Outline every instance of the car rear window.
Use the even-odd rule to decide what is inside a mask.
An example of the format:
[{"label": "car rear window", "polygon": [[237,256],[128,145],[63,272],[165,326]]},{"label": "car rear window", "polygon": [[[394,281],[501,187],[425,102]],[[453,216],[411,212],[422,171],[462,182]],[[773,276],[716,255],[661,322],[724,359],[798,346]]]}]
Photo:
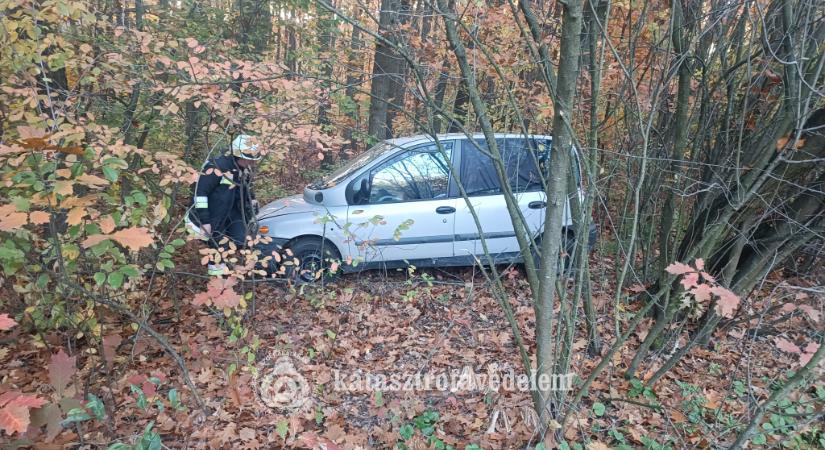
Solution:
[{"label": "car rear window", "polygon": [[[536,159],[530,149],[528,140],[521,138],[496,139],[510,186],[514,192],[524,192],[542,189],[541,176],[536,163]],[[469,196],[501,194],[501,189],[497,175],[491,158],[488,154],[488,148],[485,140],[475,140],[481,151],[471,141],[464,141],[461,162],[461,181],[466,191]],[[534,145],[534,151],[538,148]]]}]

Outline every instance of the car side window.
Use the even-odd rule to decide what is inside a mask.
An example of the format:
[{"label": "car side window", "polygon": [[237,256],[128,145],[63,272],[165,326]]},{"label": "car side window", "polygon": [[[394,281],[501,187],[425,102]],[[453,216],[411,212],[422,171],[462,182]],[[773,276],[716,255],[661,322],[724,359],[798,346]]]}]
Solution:
[{"label": "car side window", "polygon": [[[405,152],[397,156],[375,168],[370,172],[370,181],[367,186],[368,196],[361,190],[361,195],[357,196],[357,204],[380,204],[446,198],[448,194],[449,176],[449,166],[446,157],[433,145]],[[448,158],[450,154],[450,147],[445,148]]]},{"label": "car side window", "polygon": [[[516,193],[542,189],[540,172],[536,164],[536,158],[530,150],[528,140],[524,139],[509,138],[496,140],[504,165],[510,187]],[[491,157],[487,155],[488,149],[485,140],[477,140],[476,142],[483,152],[478,149],[471,141],[464,141],[461,162],[461,181],[469,196],[501,194],[501,190],[499,181]],[[539,149],[534,147],[534,151]]]}]

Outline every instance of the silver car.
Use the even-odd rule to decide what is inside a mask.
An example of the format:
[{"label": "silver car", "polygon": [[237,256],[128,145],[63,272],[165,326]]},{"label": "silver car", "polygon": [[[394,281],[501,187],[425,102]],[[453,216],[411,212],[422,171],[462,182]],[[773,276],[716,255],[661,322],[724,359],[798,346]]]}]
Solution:
[{"label": "silver car", "polygon": [[[303,193],[275,201],[262,208],[257,216],[260,233],[271,238],[271,244],[262,246],[266,255],[276,250],[288,260],[299,260],[288,270],[306,281],[314,280],[324,267],[338,268],[345,272],[379,267],[416,266],[449,266],[472,265],[479,259],[485,263],[480,237],[484,236],[489,251],[497,263],[521,262],[521,255],[499,182],[483,136],[479,134],[470,139],[464,134],[444,134],[436,138],[424,135],[386,140],[348,162],[327,177],[306,187]],[[551,136],[497,134],[496,138],[509,182],[531,232],[537,237],[542,229],[546,205],[540,170],[550,154]],[[573,230],[568,203],[564,216],[565,234],[561,238],[572,241]],[[459,187],[459,179],[480,220],[481,230],[477,227]],[[578,169],[574,173],[581,196],[581,175]],[[596,229],[591,226],[590,245],[595,241]]]}]

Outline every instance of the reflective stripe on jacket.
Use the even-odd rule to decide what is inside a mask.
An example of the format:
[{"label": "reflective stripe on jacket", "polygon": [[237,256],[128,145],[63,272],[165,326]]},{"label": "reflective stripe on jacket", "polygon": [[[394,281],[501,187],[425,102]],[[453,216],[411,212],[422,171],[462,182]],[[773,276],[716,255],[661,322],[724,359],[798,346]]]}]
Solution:
[{"label": "reflective stripe on jacket", "polygon": [[225,225],[233,215],[246,214],[245,221],[251,220],[254,213],[252,206],[252,201],[255,197],[252,191],[249,174],[238,167],[233,156],[222,156],[207,162],[203,167],[194,191],[193,206],[190,215],[193,222],[199,225],[210,224],[214,230]]}]

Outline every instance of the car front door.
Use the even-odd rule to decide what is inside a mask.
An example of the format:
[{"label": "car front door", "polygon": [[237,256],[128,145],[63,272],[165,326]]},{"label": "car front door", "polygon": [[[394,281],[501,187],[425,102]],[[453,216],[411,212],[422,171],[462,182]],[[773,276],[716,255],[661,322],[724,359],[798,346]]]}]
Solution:
[{"label": "car front door", "polygon": [[448,161],[452,154],[453,142],[442,142],[443,154],[435,143],[425,144],[401,152],[375,166],[354,180],[353,194],[348,209],[347,232],[349,236],[350,254],[365,262],[409,261],[427,259],[447,258],[453,256],[453,231],[457,201],[449,195],[450,173]]},{"label": "car front door", "polygon": [[[481,240],[483,234],[489,253],[495,257],[510,258],[520,251],[510,216],[502,193],[501,186],[485,141],[481,140],[472,141],[464,140],[461,145],[460,172],[459,178],[481,223],[481,231],[477,227],[469,207],[462,197],[458,199],[455,229],[456,239],[454,250],[457,256],[473,255],[483,258],[484,252]],[[543,153],[547,142],[520,138],[503,138],[496,141],[502,157],[509,184],[532,235],[536,236],[542,228],[546,203],[537,162],[538,155]]]}]

